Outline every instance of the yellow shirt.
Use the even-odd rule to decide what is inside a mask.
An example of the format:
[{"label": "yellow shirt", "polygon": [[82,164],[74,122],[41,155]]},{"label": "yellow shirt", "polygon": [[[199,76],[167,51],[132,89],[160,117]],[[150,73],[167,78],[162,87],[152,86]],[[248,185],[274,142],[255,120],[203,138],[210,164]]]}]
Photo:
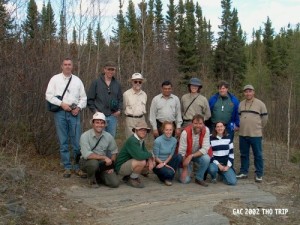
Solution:
[{"label": "yellow shirt", "polygon": [[123,101],[124,111],[126,115],[139,116],[145,114],[146,114],[146,110],[147,96],[145,92],[141,90],[137,93],[136,94],[132,88],[123,93]]}]

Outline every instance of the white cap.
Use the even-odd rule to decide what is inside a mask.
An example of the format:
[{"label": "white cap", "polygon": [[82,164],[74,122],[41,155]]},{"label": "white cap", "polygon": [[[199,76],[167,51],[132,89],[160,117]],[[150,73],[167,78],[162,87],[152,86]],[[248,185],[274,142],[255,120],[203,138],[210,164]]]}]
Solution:
[{"label": "white cap", "polygon": [[143,76],[141,75],[143,74],[138,73],[134,73],[131,78],[131,80],[138,80],[136,79],[144,80]]},{"label": "white cap", "polygon": [[104,114],[100,112],[96,112],[93,116],[94,117],[90,120],[90,124],[94,123],[93,122],[93,120],[102,120],[106,122],[106,118]]}]

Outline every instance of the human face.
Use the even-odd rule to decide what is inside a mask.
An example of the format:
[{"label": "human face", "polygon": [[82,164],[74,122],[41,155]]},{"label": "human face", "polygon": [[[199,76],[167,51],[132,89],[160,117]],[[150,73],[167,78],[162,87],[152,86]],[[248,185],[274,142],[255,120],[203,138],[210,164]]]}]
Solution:
[{"label": "human face", "polygon": [[145,138],[147,134],[147,129],[143,128],[141,129],[136,130],[136,132],[137,136],[141,139],[145,139]]},{"label": "human face", "polygon": [[162,88],[162,95],[166,97],[169,97],[171,95],[172,91],[172,86],[170,85],[164,85]]},{"label": "human face", "polygon": [[172,136],[173,130],[174,130],[173,125],[169,124],[166,124],[164,128],[163,133],[164,133],[167,138],[168,136],[168,138]]},{"label": "human face", "polygon": [[219,123],[221,122],[217,123],[215,129],[217,133],[217,135],[222,137],[224,133],[225,129],[225,125],[224,127],[223,123]]},{"label": "human face", "polygon": [[104,67],[104,72],[106,77],[111,79],[115,74],[116,72],[116,68],[114,67]]},{"label": "human face", "polygon": [[255,94],[254,90],[248,89],[247,88],[244,92],[244,95],[247,100],[252,100],[254,98],[254,94]]},{"label": "human face", "polygon": [[61,66],[63,74],[69,76],[67,75],[71,75],[73,67],[73,64],[71,60],[64,60]]},{"label": "human face", "polygon": [[199,134],[202,129],[204,125],[204,124],[203,120],[195,120],[197,119],[193,120],[192,125],[193,123],[193,129],[195,134]]},{"label": "human face", "polygon": [[228,92],[228,88],[227,88],[224,86],[223,86],[219,88],[219,94],[224,97],[227,96]]},{"label": "human face", "polygon": [[94,120],[93,121],[93,125],[92,125],[94,130],[96,134],[101,134],[104,129],[106,125],[106,122],[102,120],[98,119]]},{"label": "human face", "polygon": [[190,85],[190,89],[191,93],[198,93],[198,91],[199,87],[194,85]]},{"label": "human face", "polygon": [[133,89],[138,91],[141,90],[142,84],[143,81],[140,79],[135,79],[137,80],[132,80],[132,85]]}]

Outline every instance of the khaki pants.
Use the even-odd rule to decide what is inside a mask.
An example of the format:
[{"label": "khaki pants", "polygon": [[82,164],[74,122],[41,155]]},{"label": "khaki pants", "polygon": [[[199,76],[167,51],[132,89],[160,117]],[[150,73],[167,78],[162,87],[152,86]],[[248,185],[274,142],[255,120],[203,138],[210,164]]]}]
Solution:
[{"label": "khaki pants", "polygon": [[99,163],[102,161],[98,160],[92,159],[87,160],[83,159],[80,159],[80,164],[81,170],[87,173],[88,179],[93,180],[97,179],[97,182],[100,182],[110,187],[112,187],[114,188],[119,186],[119,179],[115,172],[113,172],[110,174],[109,174],[105,171],[100,171],[99,168]]},{"label": "khaki pants", "polygon": [[132,130],[135,126],[137,122],[141,121],[145,121],[145,116],[144,116],[140,118],[136,118],[128,117],[126,115],[125,124],[125,131],[126,139],[127,139],[133,134]]}]

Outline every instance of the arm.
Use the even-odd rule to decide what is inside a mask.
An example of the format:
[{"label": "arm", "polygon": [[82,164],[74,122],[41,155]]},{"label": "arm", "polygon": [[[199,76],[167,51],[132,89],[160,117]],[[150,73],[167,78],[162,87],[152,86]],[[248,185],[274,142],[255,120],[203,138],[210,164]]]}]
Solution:
[{"label": "arm", "polygon": [[127,142],[128,146],[127,147],[128,152],[133,159],[140,160],[144,160],[148,159],[152,157],[152,153],[142,149],[142,148],[138,142],[138,140],[135,141]]},{"label": "arm", "polygon": [[200,148],[198,152],[193,155],[197,157],[198,155],[201,156],[207,154],[208,150],[210,147],[210,133],[208,128],[206,126],[205,128],[206,130],[205,135],[203,139],[202,147]]},{"label": "arm", "polygon": [[262,125],[264,128],[267,123],[268,119],[268,115],[267,110],[265,104],[263,104],[262,106],[261,113]]},{"label": "arm", "polygon": [[207,100],[205,97],[204,103],[205,101],[204,105],[205,103],[205,116],[204,114],[205,120],[208,120],[211,116],[211,111]]},{"label": "arm", "polygon": [[96,90],[97,84],[97,80],[93,81],[87,93],[87,105],[89,108],[93,113],[97,112],[97,110],[95,104],[95,100],[97,95]]},{"label": "arm", "polygon": [[178,97],[175,98],[176,104],[176,111],[174,112],[177,112],[176,117],[176,126],[177,130],[179,127],[180,129],[183,121],[182,119],[181,108],[180,102]]},{"label": "arm", "polygon": [[151,103],[149,116],[149,120],[153,130],[153,134],[155,138],[156,137],[158,136],[157,124],[156,119],[157,106],[156,102],[156,98],[154,97]]},{"label": "arm", "polygon": [[118,86],[118,92],[117,97],[118,101],[119,113],[118,115],[120,115],[121,111],[122,113],[123,105],[123,98],[121,86],[119,82],[117,82]]},{"label": "arm", "polygon": [[233,144],[234,143],[230,142],[229,147],[229,153],[227,165],[229,167],[231,167],[233,164],[234,157]]},{"label": "arm", "polygon": [[46,100],[55,105],[56,105],[60,106],[62,102],[61,100],[56,97],[55,90],[56,83],[55,80],[56,77],[54,75],[50,80],[48,84],[47,89],[45,95]]},{"label": "arm", "polygon": [[83,81],[80,81],[81,85],[80,84],[80,88],[79,92],[80,90],[79,98],[78,107],[81,109],[85,108],[87,104],[87,98],[83,83],[81,82]]}]

